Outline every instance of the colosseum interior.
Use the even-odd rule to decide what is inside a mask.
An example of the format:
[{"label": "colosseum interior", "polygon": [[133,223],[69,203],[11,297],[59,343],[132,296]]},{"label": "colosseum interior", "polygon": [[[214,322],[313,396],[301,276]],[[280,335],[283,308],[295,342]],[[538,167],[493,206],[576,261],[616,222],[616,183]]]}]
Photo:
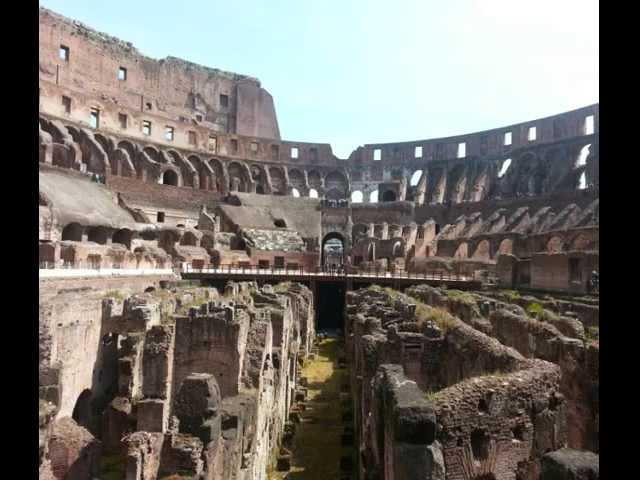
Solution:
[{"label": "colosseum interior", "polygon": [[256,78],[198,65],[173,57],[156,60],[142,55],[133,45],[41,7],[39,15],[39,470],[41,479],[378,480],[571,480],[599,478],[599,243],[599,116],[597,104],[547,117],[460,136],[358,146],[347,158],[336,158],[329,144],[282,140],[272,97]]}]

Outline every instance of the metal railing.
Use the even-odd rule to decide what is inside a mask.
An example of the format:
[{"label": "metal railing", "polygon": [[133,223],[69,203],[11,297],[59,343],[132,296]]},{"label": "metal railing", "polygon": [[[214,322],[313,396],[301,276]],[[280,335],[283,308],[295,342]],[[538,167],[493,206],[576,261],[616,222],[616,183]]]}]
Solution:
[{"label": "metal railing", "polygon": [[39,269],[44,270],[50,270],[54,269],[59,270],[70,270],[74,269],[81,270],[102,270],[125,269],[134,269],[138,268],[146,270],[151,270],[155,269],[160,270],[172,269],[172,265],[165,266],[133,267],[123,267],[121,263],[113,263],[109,264],[87,261],[80,261],[70,262],[66,261],[62,262],[39,261]]},{"label": "metal railing", "polygon": [[283,276],[300,277],[326,277],[358,279],[376,278],[381,279],[415,279],[464,282],[474,280],[472,276],[462,274],[458,272],[450,272],[443,270],[435,270],[423,272],[389,271],[379,268],[360,269],[356,268],[326,268],[318,267],[312,270],[306,269],[302,266],[290,267],[285,266],[281,267],[238,264],[213,265],[200,267],[196,267],[186,262],[183,266],[182,273],[189,273],[229,275]]}]

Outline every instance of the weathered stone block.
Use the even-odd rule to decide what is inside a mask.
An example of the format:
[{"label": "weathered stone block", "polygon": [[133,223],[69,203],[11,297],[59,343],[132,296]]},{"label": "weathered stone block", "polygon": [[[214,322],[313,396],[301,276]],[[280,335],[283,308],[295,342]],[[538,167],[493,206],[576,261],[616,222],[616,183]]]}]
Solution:
[{"label": "weathered stone block", "polygon": [[137,403],[137,430],[148,432],[159,432],[163,433],[166,431],[168,423],[168,408],[167,401],[162,399],[145,399]]}]

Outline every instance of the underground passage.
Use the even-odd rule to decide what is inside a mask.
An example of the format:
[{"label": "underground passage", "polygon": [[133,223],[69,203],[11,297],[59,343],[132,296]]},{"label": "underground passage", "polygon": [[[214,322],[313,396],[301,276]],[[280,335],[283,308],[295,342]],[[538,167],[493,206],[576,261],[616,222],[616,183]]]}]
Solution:
[{"label": "underground passage", "polygon": [[345,293],[346,287],[344,282],[318,282],[317,291],[318,291],[317,306],[317,331],[331,331],[342,332],[344,327],[344,317]]}]

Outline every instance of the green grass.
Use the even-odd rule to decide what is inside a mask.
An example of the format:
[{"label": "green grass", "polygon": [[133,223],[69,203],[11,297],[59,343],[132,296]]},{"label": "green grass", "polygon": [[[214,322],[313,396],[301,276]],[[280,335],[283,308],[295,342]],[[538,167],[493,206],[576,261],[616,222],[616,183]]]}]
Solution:
[{"label": "green grass", "polygon": [[541,320],[544,313],[544,308],[538,303],[534,302],[527,304],[526,310],[527,314],[534,318],[539,319]]},{"label": "green grass", "polygon": [[457,290],[448,290],[444,293],[446,293],[447,297],[453,300],[459,301],[466,305],[471,306],[477,306],[476,299],[474,295],[470,293]]},{"label": "green grass", "polygon": [[585,331],[585,336],[586,340],[591,341],[598,341],[599,339],[599,327],[595,326],[594,326],[586,328]]},{"label": "green grass", "polygon": [[123,301],[126,299],[126,295],[118,290],[108,290],[105,294],[103,298],[114,298],[114,299],[119,301]]},{"label": "green grass", "polygon": [[517,300],[520,298],[520,294],[518,291],[512,290],[503,290],[502,293],[512,302]]}]

